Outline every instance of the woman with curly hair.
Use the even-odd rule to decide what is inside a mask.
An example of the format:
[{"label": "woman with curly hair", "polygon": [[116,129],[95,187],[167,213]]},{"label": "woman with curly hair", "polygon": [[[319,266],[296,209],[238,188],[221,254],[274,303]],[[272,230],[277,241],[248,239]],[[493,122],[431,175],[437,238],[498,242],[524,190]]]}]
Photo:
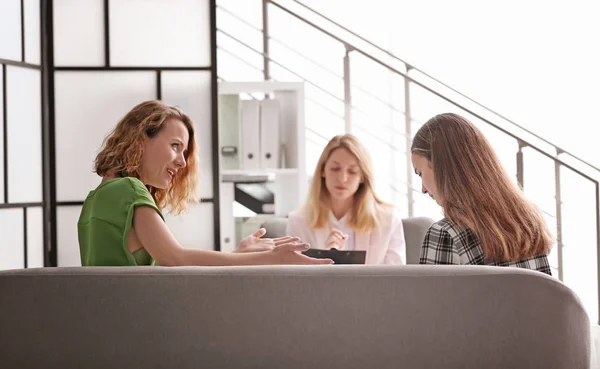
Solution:
[{"label": "woman with curly hair", "polygon": [[78,222],[78,234],[82,266],[116,266],[157,265],[166,266],[205,265],[312,264],[330,264],[331,260],[310,258],[302,254],[309,246],[298,238],[288,237],[273,239],[261,239],[266,230],[262,229],[242,240],[236,252],[230,253],[182,248],[165,224],[162,211],[167,207],[173,214],[179,214],[186,210],[189,204],[197,201],[195,194],[198,172],[193,124],[190,118],[176,107],[168,106],[159,100],[142,102],[125,115],[105,140],[102,148],[95,160],[95,172],[103,178],[98,187],[91,191],[85,200]]}]

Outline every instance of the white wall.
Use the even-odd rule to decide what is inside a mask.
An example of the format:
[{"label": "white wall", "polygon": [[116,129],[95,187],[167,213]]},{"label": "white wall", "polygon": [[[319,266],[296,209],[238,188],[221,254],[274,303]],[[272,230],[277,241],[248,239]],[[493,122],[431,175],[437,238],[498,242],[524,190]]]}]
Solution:
[{"label": "white wall", "polygon": [[595,103],[600,95],[595,88],[600,82],[600,57],[593,45],[597,44],[600,27],[595,17],[600,9],[598,2],[590,0],[539,2],[513,0],[498,2],[484,2],[472,0],[445,1],[441,0],[401,1],[372,0],[368,2],[337,0],[326,1],[304,0],[302,1],[331,17],[451,86],[513,119],[518,123],[600,165],[600,150],[593,137],[581,133],[589,131],[589,125],[599,120],[595,111]]},{"label": "white wall", "polygon": [[0,236],[0,269],[7,269],[43,266],[42,157],[41,145],[42,141],[41,82],[40,53],[40,0],[3,0],[0,5],[0,117]]}]

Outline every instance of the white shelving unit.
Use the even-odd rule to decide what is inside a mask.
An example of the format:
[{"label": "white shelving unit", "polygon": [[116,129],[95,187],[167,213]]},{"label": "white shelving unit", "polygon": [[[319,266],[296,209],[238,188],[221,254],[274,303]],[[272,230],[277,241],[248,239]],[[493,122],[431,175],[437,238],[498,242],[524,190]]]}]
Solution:
[{"label": "white shelving unit", "polygon": [[[219,102],[219,143],[221,183],[220,200],[221,250],[226,251],[234,250],[236,243],[236,221],[234,213],[234,183],[230,180],[235,177],[263,177],[269,188],[274,194],[275,214],[270,216],[284,216],[297,209],[304,202],[308,187],[308,182],[305,167],[304,83],[300,82],[220,82],[218,86]],[[250,124],[243,115],[243,106],[277,107],[277,115],[270,111],[271,125],[275,115],[278,117],[275,129],[262,129],[265,116],[260,115],[258,133],[243,124]],[[244,150],[257,144],[258,138],[261,151],[263,144],[279,148],[278,156],[266,167],[257,167],[257,162],[251,162],[252,168],[243,167],[249,160],[243,155],[251,155]],[[269,137],[270,131],[275,132],[273,138]],[[260,161],[259,154],[252,158]],[[262,220],[269,216],[259,215]],[[250,138],[244,136],[245,131]]]}]

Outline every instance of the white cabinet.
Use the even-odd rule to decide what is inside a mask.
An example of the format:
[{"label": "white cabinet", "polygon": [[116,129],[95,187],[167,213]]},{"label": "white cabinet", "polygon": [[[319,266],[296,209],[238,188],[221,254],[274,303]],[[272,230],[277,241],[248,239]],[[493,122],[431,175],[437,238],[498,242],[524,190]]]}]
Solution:
[{"label": "white cabinet", "polygon": [[[220,192],[221,226],[221,250],[232,250],[237,242],[266,217],[273,216],[285,216],[300,207],[305,199],[308,187],[308,181],[305,168],[304,84],[300,82],[220,82],[218,90],[219,98],[219,146],[221,182]],[[240,208],[239,204],[234,204],[236,187],[234,183],[258,183],[275,196],[271,214],[267,215]],[[249,227],[244,227],[242,223],[247,223]]]}]

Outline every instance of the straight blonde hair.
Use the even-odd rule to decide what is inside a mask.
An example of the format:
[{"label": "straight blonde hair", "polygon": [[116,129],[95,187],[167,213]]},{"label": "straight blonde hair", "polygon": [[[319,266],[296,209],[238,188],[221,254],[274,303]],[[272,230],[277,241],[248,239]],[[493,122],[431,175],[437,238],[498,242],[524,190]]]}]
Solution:
[{"label": "straight blonde hair", "polygon": [[354,203],[348,215],[348,225],[357,232],[370,232],[378,227],[381,219],[381,211],[391,206],[378,198],[374,191],[373,166],[368,152],[355,136],[348,134],[335,136],[331,139],[323,151],[316,166],[304,210],[306,214],[308,223],[311,228],[323,228],[329,223],[331,207],[331,195],[327,189],[323,175],[325,165],[333,151],[342,148],[347,150],[357,158],[361,172],[361,182],[354,196]]},{"label": "straight blonde hair", "polygon": [[552,238],[539,209],[525,197],[521,189],[512,182],[493,149],[481,131],[465,118],[454,113],[447,113],[434,116],[420,128],[413,140],[411,152],[427,158],[432,165],[439,198],[446,217],[461,228],[468,228],[480,239],[486,259],[493,262],[513,262],[536,256],[547,255],[552,248]]}]

